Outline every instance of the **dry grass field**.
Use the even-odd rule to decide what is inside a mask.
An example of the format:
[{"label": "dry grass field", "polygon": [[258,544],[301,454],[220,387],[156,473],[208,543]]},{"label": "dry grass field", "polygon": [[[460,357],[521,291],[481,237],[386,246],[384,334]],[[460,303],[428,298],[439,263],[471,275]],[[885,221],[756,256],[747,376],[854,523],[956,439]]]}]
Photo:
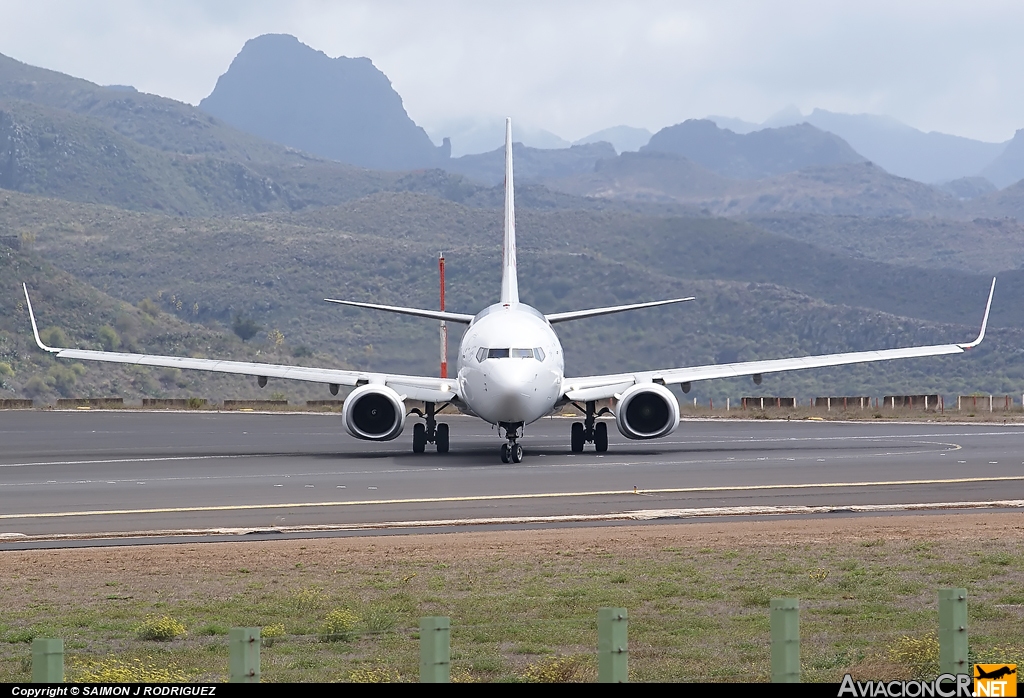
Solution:
[{"label": "dry grass field", "polygon": [[264,627],[263,681],[406,681],[418,679],[418,618],[427,615],[451,616],[453,679],[464,681],[589,680],[596,676],[597,607],[622,605],[629,610],[630,672],[635,681],[766,681],[770,677],[768,600],[779,595],[800,598],[803,676],[806,681],[838,681],[847,670],[859,678],[896,678],[933,673],[937,667],[937,589],[948,585],[968,588],[972,661],[1024,661],[1024,513],[987,513],[626,526],[4,552],[0,554],[0,681],[27,681],[32,637],[63,637],[68,679],[107,677],[215,681],[227,679],[227,628],[244,624]]}]

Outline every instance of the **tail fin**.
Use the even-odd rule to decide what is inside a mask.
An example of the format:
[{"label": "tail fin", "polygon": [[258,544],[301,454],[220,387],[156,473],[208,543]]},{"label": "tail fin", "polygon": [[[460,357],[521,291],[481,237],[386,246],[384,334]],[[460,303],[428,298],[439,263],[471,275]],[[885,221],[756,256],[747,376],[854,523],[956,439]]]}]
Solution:
[{"label": "tail fin", "polygon": [[516,252],[512,146],[511,118],[506,118],[505,164],[505,220],[502,267],[502,278],[500,303],[519,303]]}]

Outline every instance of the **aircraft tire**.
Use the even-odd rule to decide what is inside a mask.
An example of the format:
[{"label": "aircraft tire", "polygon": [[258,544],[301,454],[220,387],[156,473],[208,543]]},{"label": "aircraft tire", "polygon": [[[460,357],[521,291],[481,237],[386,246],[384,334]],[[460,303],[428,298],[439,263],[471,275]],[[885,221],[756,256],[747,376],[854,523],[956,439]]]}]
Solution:
[{"label": "aircraft tire", "polygon": [[521,445],[515,442],[510,448],[510,458],[512,463],[520,463],[523,459],[523,449]]},{"label": "aircraft tire", "polygon": [[436,435],[435,440],[438,453],[447,453],[449,450],[449,426],[445,423],[439,423],[436,428]]},{"label": "aircraft tire", "polygon": [[594,438],[595,448],[597,452],[606,452],[608,448],[608,430],[607,423],[603,422],[598,422],[595,426],[595,431]]},{"label": "aircraft tire", "polygon": [[506,464],[510,462],[511,456],[510,451],[511,451],[510,447],[508,443],[504,443],[501,447],[501,458],[502,462]]},{"label": "aircraft tire", "polygon": [[572,423],[571,432],[571,451],[574,453],[579,453],[583,452],[585,443],[584,425],[579,422]]},{"label": "aircraft tire", "polygon": [[413,453],[424,453],[427,440],[425,424],[420,423],[415,423],[413,430]]}]

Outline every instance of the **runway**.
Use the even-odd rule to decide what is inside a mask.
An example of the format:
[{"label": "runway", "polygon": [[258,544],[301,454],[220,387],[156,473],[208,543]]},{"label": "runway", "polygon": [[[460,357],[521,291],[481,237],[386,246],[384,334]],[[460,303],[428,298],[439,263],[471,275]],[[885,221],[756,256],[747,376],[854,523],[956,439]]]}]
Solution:
[{"label": "runway", "polygon": [[611,444],[608,453],[569,453],[569,419],[545,419],[529,427],[522,442],[527,455],[521,465],[501,464],[498,433],[477,419],[450,417],[452,448],[450,454],[412,454],[408,432],[391,443],[362,442],[345,435],[337,414],[190,413],[25,411],[0,413],[0,548],[41,546],[45,541],[112,538],[125,540],[328,534],[483,526],[602,524],[624,521],[701,519],[711,516],[753,516],[1024,507],[1024,426],[987,424],[789,422],[752,420],[686,421],[668,438],[647,442],[627,441],[610,425]]}]

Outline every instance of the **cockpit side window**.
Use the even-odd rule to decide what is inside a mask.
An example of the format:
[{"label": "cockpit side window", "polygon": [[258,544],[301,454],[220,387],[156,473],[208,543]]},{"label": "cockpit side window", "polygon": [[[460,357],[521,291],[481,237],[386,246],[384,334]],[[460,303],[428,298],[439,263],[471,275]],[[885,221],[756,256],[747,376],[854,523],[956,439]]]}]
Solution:
[{"label": "cockpit side window", "polygon": [[478,349],[476,356],[477,363],[481,363],[487,358],[488,350],[485,346]]},{"label": "cockpit side window", "polygon": [[542,362],[545,360],[545,353],[542,348],[538,347],[533,349],[534,357],[538,360]]}]

